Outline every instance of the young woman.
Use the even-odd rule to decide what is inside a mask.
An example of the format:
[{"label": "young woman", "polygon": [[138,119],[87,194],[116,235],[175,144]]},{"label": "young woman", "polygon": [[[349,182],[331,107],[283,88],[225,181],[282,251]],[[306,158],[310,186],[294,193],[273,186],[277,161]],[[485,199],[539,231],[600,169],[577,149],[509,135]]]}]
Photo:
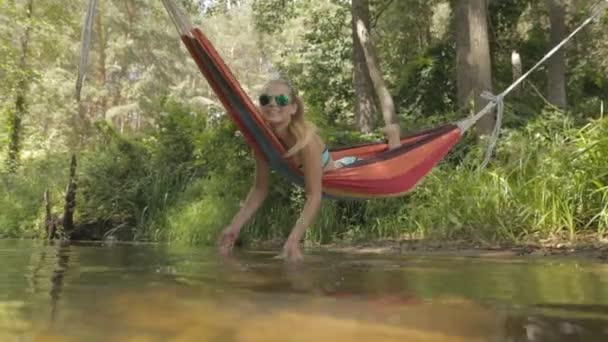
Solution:
[{"label": "young woman", "polygon": [[[336,161],[332,160],[326,145],[316,132],[314,126],[304,118],[303,103],[292,86],[288,82],[281,80],[273,80],[267,84],[259,98],[259,103],[262,115],[287,151],[285,157],[294,159],[297,164],[302,166],[305,183],[306,200],[300,216],[297,220],[283,248],[281,256],[291,261],[297,261],[303,258],[299,243],[307,227],[312,224],[317,215],[320,208],[322,196],[322,178],[323,172],[344,166],[353,162],[355,158],[346,158]],[[268,194],[270,168],[268,162],[254,153],[255,159],[255,181],[239,211],[234,217],[231,223],[223,230],[218,243],[222,253],[229,253],[239,235],[241,229],[245,224],[260,207]],[[390,149],[400,145],[398,126],[392,125],[384,130],[388,136]]]}]

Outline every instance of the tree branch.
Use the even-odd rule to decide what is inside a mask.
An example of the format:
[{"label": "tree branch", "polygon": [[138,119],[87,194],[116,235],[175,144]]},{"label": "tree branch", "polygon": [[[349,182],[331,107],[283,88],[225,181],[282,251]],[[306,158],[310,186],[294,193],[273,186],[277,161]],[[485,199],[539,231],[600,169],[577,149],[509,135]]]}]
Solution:
[{"label": "tree branch", "polygon": [[382,14],[383,14],[394,1],[395,0],[387,0],[378,11],[378,12],[371,22],[370,26],[370,30],[378,25],[377,24],[377,23]]}]

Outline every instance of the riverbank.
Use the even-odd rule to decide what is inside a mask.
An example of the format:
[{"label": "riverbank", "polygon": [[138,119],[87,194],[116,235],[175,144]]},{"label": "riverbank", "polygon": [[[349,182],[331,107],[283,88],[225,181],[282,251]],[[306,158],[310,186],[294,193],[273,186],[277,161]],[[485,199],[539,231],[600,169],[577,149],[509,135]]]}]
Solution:
[{"label": "riverbank", "polygon": [[[593,259],[597,261],[608,263],[608,237],[599,237],[595,234],[576,236],[572,241],[558,238],[545,240],[495,244],[465,241],[464,240],[448,241],[419,239],[383,240],[367,241],[363,242],[341,241],[328,244],[307,246],[310,250],[317,251],[356,254],[383,255],[401,255],[463,257],[503,258],[514,257],[559,257]],[[283,242],[276,240],[262,241],[253,242],[249,248],[256,249],[280,249]]]},{"label": "riverbank", "polygon": [[[362,242],[396,239],[404,250],[444,250],[447,241],[461,249],[477,248],[530,250],[536,253],[562,253],[577,240],[593,247],[608,235],[608,181],[605,170],[608,157],[608,118],[584,120],[585,126],[575,125],[571,116],[557,115],[549,118],[540,116],[521,129],[508,130],[503,134],[491,164],[485,169],[478,168],[484,152],[483,144],[464,144],[452,154],[460,157],[448,158],[432,170],[410,194],[397,198],[356,201],[330,200],[324,201],[318,216],[306,232],[306,243],[311,246],[334,243],[358,246]],[[66,187],[69,182],[69,156],[60,154],[29,161],[15,173],[0,173],[0,238],[45,238],[54,226],[60,237],[68,239],[147,241],[200,245],[212,245],[223,227],[230,223],[250,188],[254,164],[242,141],[235,141],[233,126],[227,126],[206,131],[204,143],[188,145],[188,149],[201,151],[200,160],[189,154],[178,160],[171,159],[180,146],[150,145],[144,141],[122,137],[107,126],[100,131],[100,138],[112,141],[80,154],[76,178],[78,183],[72,220],[64,220]],[[274,175],[267,200],[244,229],[243,240],[248,247],[251,241],[286,237],[305,204],[306,196],[302,189]],[[184,120],[187,127],[199,127],[186,111],[181,109],[171,113],[174,119]],[[198,141],[195,132],[176,141]],[[162,131],[168,134],[176,130],[171,120]],[[407,241],[424,238],[426,248],[410,242],[403,244]],[[173,136],[163,136],[160,141],[171,140]],[[60,228],[64,221],[72,224]]]},{"label": "riverbank", "polygon": [[586,244],[547,246],[537,245],[522,245],[485,247],[469,243],[435,243],[415,241],[385,241],[381,242],[347,246],[338,244],[322,247],[325,249],[332,251],[364,254],[368,253],[377,254],[428,255],[436,255],[462,257],[487,257],[491,258],[520,257],[524,256],[535,257],[543,257],[547,256],[556,257],[564,257],[587,258],[600,260],[608,262],[608,244]]}]

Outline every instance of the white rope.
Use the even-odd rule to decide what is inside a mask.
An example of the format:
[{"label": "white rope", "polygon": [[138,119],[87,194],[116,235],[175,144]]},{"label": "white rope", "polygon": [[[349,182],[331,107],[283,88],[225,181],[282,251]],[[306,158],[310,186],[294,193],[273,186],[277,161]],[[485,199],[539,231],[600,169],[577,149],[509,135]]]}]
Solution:
[{"label": "white rope", "polygon": [[90,45],[93,28],[94,19],[97,0],[89,0],[88,7],[86,13],[81,35],[81,47],[80,60],[76,84],[76,97],[77,101],[81,101],[80,100],[82,85],[86,76],[86,71],[88,62],[88,58],[90,49]]},{"label": "white rope", "polygon": [[171,0],[162,0],[163,3],[166,9],[175,25],[179,35],[187,35],[192,30],[193,26],[188,17],[184,12],[182,8],[173,1]]},{"label": "white rope", "polygon": [[504,95],[502,94],[496,96],[486,91],[481,94],[481,97],[488,100],[496,105],[496,122],[492,133],[490,137],[488,149],[487,149],[485,158],[480,168],[485,168],[490,160],[493,150],[496,144],[498,139],[503,118],[504,108]]},{"label": "white rope", "polygon": [[550,58],[562,47],[587,25],[598,18],[608,7],[608,0],[603,0],[595,4],[591,9],[592,15],[580,25],[568,36],[564,39],[550,51],[538,62],[530,69],[501,93],[496,96],[485,90],[481,95],[481,97],[490,101],[482,110],[472,117],[464,119],[456,123],[461,129],[463,133],[467,130],[481,118],[488,113],[496,106],[496,122],[492,133],[490,137],[489,144],[485,159],[482,164],[481,168],[487,166],[493,150],[498,139],[502,122],[504,110],[504,98],[530,75],[534,71]]},{"label": "white rope", "polygon": [[581,30],[594,20],[600,16],[608,6],[608,0],[603,0],[592,7],[591,12],[593,14],[580,25],[568,36],[557,45],[548,53],[535,65],[504,91],[499,95],[505,96],[518,86],[527,77],[551,57],[564,45],[571,39]]},{"label": "white rope", "polygon": [[473,116],[459,120],[456,124],[460,129],[462,133],[466,132],[471,127],[480,119],[492,110],[497,105],[493,102],[489,102],[485,107]]}]

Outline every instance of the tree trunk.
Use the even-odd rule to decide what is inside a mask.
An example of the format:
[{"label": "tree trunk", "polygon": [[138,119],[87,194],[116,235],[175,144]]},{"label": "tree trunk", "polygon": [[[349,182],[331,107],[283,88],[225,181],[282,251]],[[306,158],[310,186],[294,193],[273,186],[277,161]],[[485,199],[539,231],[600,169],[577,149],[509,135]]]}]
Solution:
[{"label": "tree trunk", "polygon": [[360,43],[363,48],[364,53],[367,66],[375,91],[380,103],[386,127],[397,123],[396,111],[392,97],[385,82],[374,52],[369,33],[364,23],[361,19],[357,19],[356,22],[357,31]]},{"label": "tree trunk", "polygon": [[67,187],[66,186],[65,202],[64,206],[63,223],[63,228],[66,235],[69,236],[74,230],[74,223],[73,216],[75,210],[76,200],[76,190],[77,186],[76,181],[76,169],[77,163],[75,154],[71,158],[70,170],[70,174]]},{"label": "tree trunk", "polygon": [[470,108],[471,104],[474,100],[472,95],[473,91],[473,82],[470,40],[469,27],[469,0],[455,0],[454,6],[455,18],[456,53],[457,75],[457,90],[458,106],[463,112],[467,112]]},{"label": "tree trunk", "polygon": [[368,133],[372,131],[374,127],[374,99],[373,86],[369,71],[367,67],[364,51],[357,32],[357,20],[361,20],[364,24],[366,28],[369,28],[370,15],[369,14],[369,5],[368,0],[352,0],[352,28],[353,50],[352,56],[354,71],[353,80],[355,91],[355,118],[358,129],[364,133]]},{"label": "tree trunk", "polygon": [[[547,89],[549,102],[555,106],[562,109],[566,109],[567,105],[566,85],[565,66],[565,59],[564,50],[560,48],[548,61],[548,87]],[[548,0],[551,29],[550,27],[550,45],[553,47],[560,43],[566,36],[565,18],[565,7],[564,0]]]},{"label": "tree trunk", "polygon": [[[479,96],[484,90],[492,91],[492,79],[487,17],[487,0],[457,0],[456,7],[457,67],[459,107],[467,111],[472,101],[475,112],[482,110],[487,105],[487,101]],[[476,130],[478,135],[488,134],[492,132],[495,121],[495,115],[491,113],[478,120]]]},{"label": "tree trunk", "polygon": [[[17,168],[19,163],[21,127],[21,117],[18,110],[13,109],[9,109],[8,115],[9,132],[9,136],[8,157],[6,161],[6,165],[9,172],[14,173]],[[19,97],[17,100],[19,101]]]},{"label": "tree trunk", "polygon": [[19,70],[23,73],[18,83],[14,110],[10,110],[9,125],[9,142],[7,164],[9,172],[14,172],[18,166],[20,157],[22,122],[27,110],[26,98],[29,87],[29,83],[26,75],[27,62],[29,51],[31,24],[33,9],[33,0],[29,0],[26,6],[26,27],[21,42],[21,54],[19,64]]},{"label": "tree trunk", "polygon": [[47,188],[44,193],[45,211],[45,219],[46,237],[49,241],[55,239],[56,235],[56,219],[53,215],[51,210],[52,206],[49,190]]},{"label": "tree trunk", "polygon": [[[522,63],[520,54],[515,50],[512,50],[511,58],[512,68],[512,72],[513,82],[516,82],[522,75]],[[521,92],[520,91],[521,85],[515,88],[513,92],[514,96],[519,96]]]}]

